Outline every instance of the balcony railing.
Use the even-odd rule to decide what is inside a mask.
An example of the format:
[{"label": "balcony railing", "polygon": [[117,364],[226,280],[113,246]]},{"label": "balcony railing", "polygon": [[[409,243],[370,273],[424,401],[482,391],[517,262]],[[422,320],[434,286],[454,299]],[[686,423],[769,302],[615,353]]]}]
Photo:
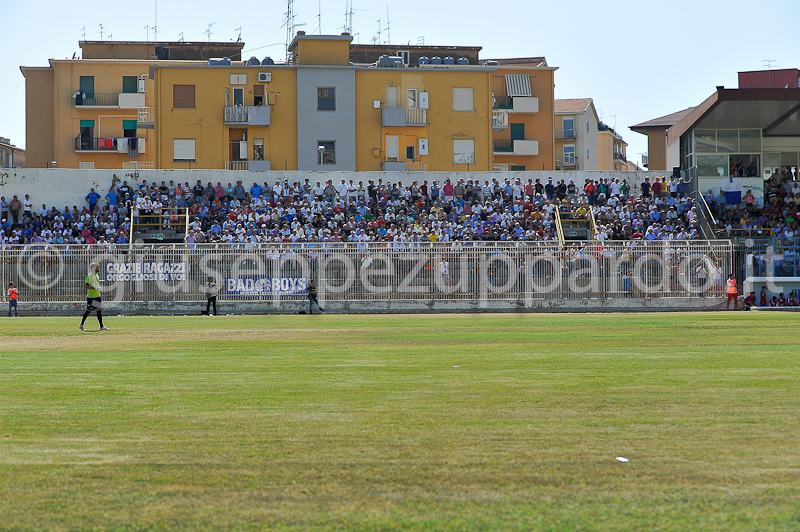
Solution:
[{"label": "balcony railing", "polygon": [[154,123],[155,119],[155,107],[139,107],[138,109],[137,118],[138,122],[145,123]]},{"label": "balcony railing", "polygon": [[249,161],[225,161],[225,170],[245,171],[249,170]]},{"label": "balcony railing", "polygon": [[406,171],[411,172],[423,172],[427,170],[427,163],[425,162],[406,161],[405,166],[406,164]]},{"label": "balcony railing", "polygon": [[225,111],[224,118],[225,124],[232,125],[270,126],[270,106],[249,106],[247,107],[225,107]]},{"label": "balcony railing", "polygon": [[576,139],[577,135],[576,136],[576,131],[573,127],[572,129],[555,129],[555,139],[557,140],[572,139]]},{"label": "balcony railing", "polygon": [[648,167],[648,154],[642,154],[642,164],[644,167]]},{"label": "balcony railing", "polygon": [[136,156],[145,153],[145,137],[139,137],[119,140],[116,138],[92,138],[79,136],[75,138],[75,151],[115,152],[127,154],[130,156]]},{"label": "balcony railing", "polygon": [[425,126],[427,117],[425,109],[409,108],[398,108],[384,107],[381,111],[381,117],[382,127]]},{"label": "balcony railing", "polygon": [[509,124],[508,121],[508,111],[504,110],[492,110],[492,126],[494,131],[501,131],[507,129]]},{"label": "balcony railing", "polygon": [[626,155],[622,153],[614,153],[612,157],[616,160],[626,161]]},{"label": "balcony railing", "polygon": [[119,93],[95,93],[91,96],[82,94],[74,97],[74,102],[76,107],[81,106],[106,107],[119,107]]},{"label": "balcony railing", "polygon": [[493,109],[501,109],[508,110],[513,109],[513,97],[509,96],[494,96],[492,100],[493,105]]},{"label": "balcony railing", "polygon": [[493,152],[513,152],[513,140],[509,139],[493,139]]}]

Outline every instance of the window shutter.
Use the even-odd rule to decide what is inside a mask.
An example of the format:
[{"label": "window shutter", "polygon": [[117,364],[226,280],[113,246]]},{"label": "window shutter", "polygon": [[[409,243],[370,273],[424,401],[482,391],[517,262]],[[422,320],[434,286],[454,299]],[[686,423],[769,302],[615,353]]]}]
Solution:
[{"label": "window shutter", "polygon": [[195,85],[173,85],[173,108],[195,108]]}]

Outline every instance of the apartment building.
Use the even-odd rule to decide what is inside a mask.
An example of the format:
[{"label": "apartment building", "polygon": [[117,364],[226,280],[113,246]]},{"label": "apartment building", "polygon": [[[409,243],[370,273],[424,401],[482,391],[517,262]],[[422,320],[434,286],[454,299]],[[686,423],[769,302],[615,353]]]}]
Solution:
[{"label": "apartment building", "polygon": [[0,168],[24,168],[26,165],[26,151],[12,144],[9,138],[0,137]]},{"label": "apartment building", "polygon": [[592,98],[581,99],[558,99],[554,101],[556,169],[571,170],[598,170],[598,142],[597,127],[599,120]]},{"label": "apartment building", "polygon": [[597,127],[598,159],[598,170],[605,171],[628,171],[629,169],[627,158],[627,144],[615,130],[602,122],[599,122]]},{"label": "apartment building", "polygon": [[286,63],[241,59],[241,43],[209,43],[178,49],[175,43],[117,43],[102,45],[82,43],[84,59],[50,61],[50,67],[21,67],[26,78],[28,143],[37,147],[30,166],[84,168],[200,168],[241,170],[321,170],[458,171],[502,169],[553,169],[555,164],[553,132],[553,69],[543,59],[478,61],[478,47],[447,48],[459,58],[424,57],[425,50],[361,51],[372,63],[354,62],[358,53],[349,35],[308,35],[299,31],[289,48],[290,56]]}]

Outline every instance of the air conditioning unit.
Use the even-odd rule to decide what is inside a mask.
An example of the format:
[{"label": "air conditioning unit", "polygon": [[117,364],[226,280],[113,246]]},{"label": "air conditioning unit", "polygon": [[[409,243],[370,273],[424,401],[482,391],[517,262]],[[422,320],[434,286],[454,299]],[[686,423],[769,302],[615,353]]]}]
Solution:
[{"label": "air conditioning unit", "polygon": [[265,83],[270,82],[271,80],[271,72],[261,72],[259,73],[258,74],[258,82]]}]

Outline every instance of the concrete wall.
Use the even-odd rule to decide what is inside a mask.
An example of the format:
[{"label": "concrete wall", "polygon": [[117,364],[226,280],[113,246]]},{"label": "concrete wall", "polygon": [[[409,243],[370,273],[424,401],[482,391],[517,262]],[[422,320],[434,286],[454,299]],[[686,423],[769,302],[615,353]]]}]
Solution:
[{"label": "concrete wall", "polygon": [[274,184],[277,179],[303,182],[307,177],[311,183],[331,179],[336,183],[343,179],[366,183],[370,180],[388,182],[401,182],[409,186],[413,181],[443,182],[449,177],[478,179],[482,182],[487,179],[521,179],[524,183],[529,179],[541,179],[544,183],[550,175],[556,179],[573,179],[581,187],[586,178],[599,179],[614,178],[627,179],[633,191],[638,192],[640,183],[647,177],[662,176],[664,172],[537,171],[525,172],[475,172],[465,173],[437,172],[322,172],[307,171],[289,172],[281,171],[259,172],[245,172],[216,170],[97,170],[20,168],[16,169],[0,169],[0,195],[9,200],[16,193],[20,198],[29,193],[33,204],[38,207],[43,203],[49,206],[86,206],[85,197],[93,186],[103,197],[114,179],[120,183],[126,179],[131,186],[145,179],[150,183],[163,180],[194,184],[199,178],[203,183],[210,182],[234,183],[240,179],[246,184],[254,182]]},{"label": "concrete wall", "polygon": [[[321,169],[317,147],[317,141],[335,141],[335,165],[325,165],[326,170],[356,170],[355,113],[355,69],[347,67],[297,67],[297,157],[299,170],[314,170]],[[335,110],[318,110],[318,91],[319,87],[335,87]]]},{"label": "concrete wall", "polygon": [[[687,298],[621,299],[565,299],[561,300],[533,299],[527,307],[524,300],[494,301],[463,300],[443,301],[439,300],[419,301],[364,301],[326,302],[322,296],[320,302],[327,313],[375,314],[478,313],[564,313],[587,312],[646,312],[723,311],[726,303],[724,298]],[[154,305],[145,301],[121,303],[117,306],[103,308],[105,316],[126,315],[199,315],[201,308],[205,310],[205,299],[194,303],[171,303],[159,302]],[[226,301],[221,298],[218,302],[218,312],[222,314],[296,314],[302,310],[308,311],[308,303],[304,301],[286,301],[275,307],[271,301],[252,302]],[[83,311],[85,303],[26,303],[23,298],[19,305],[19,315],[78,315]]]}]

